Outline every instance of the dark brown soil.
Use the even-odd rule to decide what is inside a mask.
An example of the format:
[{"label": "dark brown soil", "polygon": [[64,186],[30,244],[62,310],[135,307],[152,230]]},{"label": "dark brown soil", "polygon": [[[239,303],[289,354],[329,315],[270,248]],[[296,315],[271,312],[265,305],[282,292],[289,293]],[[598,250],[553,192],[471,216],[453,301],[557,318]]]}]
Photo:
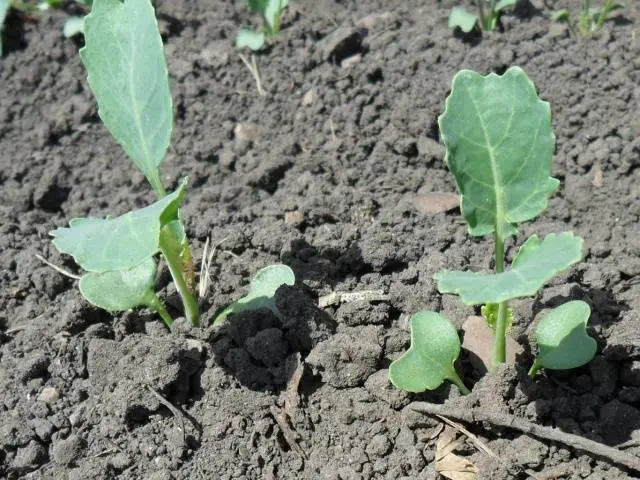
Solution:
[{"label": "dark brown soil", "polygon": [[[475,310],[437,292],[431,275],[445,268],[489,269],[491,240],[469,237],[459,211],[427,216],[416,211],[411,201],[418,193],[455,190],[438,141],[437,122],[454,73],[463,68],[500,73],[513,64],[523,67],[552,107],[557,144],[554,173],[563,183],[544,216],[522,226],[522,236],[572,230],[586,239],[585,261],[544,288],[536,298],[517,302],[514,335],[526,348],[522,364],[479,379],[468,405],[505,412],[614,446],[624,444],[629,455],[640,455],[640,21],[640,4],[633,2],[595,37],[577,42],[546,18],[549,8],[535,0],[504,17],[502,32],[464,38],[447,29],[447,14],[455,0],[293,2],[280,42],[256,57],[266,95],[262,96],[232,45],[235,32],[249,18],[243,2],[158,1],[158,9],[175,99],[176,123],[172,148],[163,171],[170,187],[188,175],[191,188],[183,211],[197,256],[208,236],[218,247],[211,274],[212,286],[203,307],[205,319],[243,293],[250,277],[266,264],[283,262],[295,269],[298,285],[278,294],[283,320],[262,312],[237,317],[220,330],[179,328],[170,334],[151,312],[139,311],[113,316],[91,307],[81,297],[74,282],[40,262],[36,254],[75,272],[74,263],[54,250],[47,232],[77,216],[119,214],[154,200],[149,187],[99,121],[74,42],[60,35],[66,11],[43,13],[36,24],[12,16],[5,32],[7,51],[0,61],[0,280],[0,477],[62,479],[436,479],[431,433],[438,421],[403,408],[413,400],[454,403],[459,395],[451,386],[413,397],[389,388],[386,368],[408,345],[407,316],[421,309],[439,310],[459,324]],[[466,448],[482,479],[626,479],[640,476],[587,453],[486,424],[467,425],[497,454],[496,459]],[[597,358],[584,368],[527,380],[531,326],[538,312],[568,299],[585,299],[593,309],[590,331],[600,343]],[[346,303],[318,309],[317,298],[335,291],[350,292],[379,289],[390,295],[387,301]],[[164,271],[162,295],[175,305],[175,294]],[[469,384],[478,377],[462,364]],[[238,123],[255,127],[236,131]]]}]

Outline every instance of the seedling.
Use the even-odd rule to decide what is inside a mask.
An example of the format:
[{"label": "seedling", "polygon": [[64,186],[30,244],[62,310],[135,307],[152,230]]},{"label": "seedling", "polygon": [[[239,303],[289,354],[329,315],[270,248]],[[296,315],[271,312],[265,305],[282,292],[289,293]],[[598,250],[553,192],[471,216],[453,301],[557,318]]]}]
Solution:
[{"label": "seedling", "polygon": [[576,37],[580,36],[585,37],[597,31],[601,30],[605,23],[609,18],[612,12],[624,8],[624,4],[616,3],[612,0],[606,0],[604,4],[600,7],[591,7],[591,0],[582,0],[581,8],[578,14],[574,17],[569,10],[564,9],[552,12],[551,17],[552,20],[566,23],[572,36]]},{"label": "seedling", "polygon": [[262,28],[258,30],[244,28],[240,30],[236,38],[236,48],[248,47],[252,50],[261,50],[267,42],[277,37],[280,32],[282,15],[288,4],[288,0],[247,0],[247,4],[250,10],[261,14],[263,22]]},{"label": "seedling", "polygon": [[498,24],[499,18],[505,8],[514,6],[518,0],[475,0],[477,8],[477,13],[473,13],[469,12],[462,7],[454,7],[449,16],[448,25],[452,28],[459,27],[463,32],[467,33],[474,29],[477,25],[482,31],[493,31]]},{"label": "seedling", "polygon": [[[484,77],[474,72],[463,70],[454,77],[451,93],[447,99],[444,113],[439,118],[440,133],[446,149],[446,163],[453,174],[461,197],[461,210],[468,223],[469,233],[474,236],[494,235],[495,273],[460,271],[443,271],[434,276],[440,292],[457,294],[466,305],[482,305],[481,312],[494,332],[492,363],[493,368],[506,360],[506,332],[513,320],[513,311],[509,307],[509,300],[534,295],[554,276],[582,259],[582,239],[569,232],[547,235],[543,240],[534,234],[521,245],[509,269],[505,271],[505,241],[516,234],[519,223],[536,217],[547,207],[548,197],[559,185],[558,180],[550,176],[555,139],[552,129],[549,104],[539,99],[533,84],[519,67],[512,67],[503,75],[490,74]],[[550,314],[551,320],[541,322],[543,334],[539,336],[541,354],[533,374],[541,367],[554,368],[576,367],[589,361],[595,352],[593,339],[586,336],[584,327],[588,318],[582,305],[571,302]],[[429,321],[450,324],[444,317],[432,314]],[[408,363],[407,354],[396,361],[395,370]],[[412,331],[412,350],[418,342],[427,342]],[[440,364],[452,361],[453,347],[446,358],[440,358]],[[560,320],[564,321],[562,329],[557,326]],[[581,334],[576,333],[577,325],[581,327]],[[427,388],[434,383],[422,382]]]},{"label": "seedling", "polygon": [[[179,211],[187,189],[187,180],[183,179],[176,190],[167,194],[158,169],[165,158],[170,141],[173,123],[172,101],[162,43],[153,7],[149,0],[95,0],[92,11],[85,19],[85,46],[79,53],[88,72],[88,81],[98,103],[100,118],[134,163],[144,174],[159,199],[154,204],[113,218],[81,218],[71,220],[69,228],[59,228],[51,233],[55,247],[62,253],[70,254],[86,272],[80,280],[80,292],[90,303],[110,311],[125,311],[142,305],[155,310],[170,327],[173,320],[155,292],[156,254],[162,253],[183,303],[185,314],[194,326],[199,325],[199,310],[194,291],[195,277],[189,244]],[[270,290],[269,283],[274,293],[280,284],[274,287],[270,276],[257,287],[264,297]],[[238,311],[232,304],[228,311]]]}]

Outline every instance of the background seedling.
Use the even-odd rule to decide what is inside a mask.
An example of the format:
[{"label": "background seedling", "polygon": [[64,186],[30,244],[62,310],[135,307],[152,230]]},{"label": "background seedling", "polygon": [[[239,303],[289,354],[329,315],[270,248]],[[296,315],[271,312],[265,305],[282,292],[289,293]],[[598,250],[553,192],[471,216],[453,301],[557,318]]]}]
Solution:
[{"label": "background seedling", "polygon": [[552,20],[566,23],[572,36],[576,37],[580,36],[585,37],[601,29],[609,18],[612,12],[624,8],[624,4],[616,3],[612,0],[605,0],[605,3],[600,7],[591,7],[591,0],[582,0],[581,8],[578,14],[574,17],[569,10],[564,9],[552,12],[551,17]]},{"label": "background seedling", "polygon": [[554,309],[542,318],[535,331],[536,342],[538,343],[539,353],[528,373],[533,379],[540,368],[555,369],[572,369],[586,364],[594,357],[597,347],[596,341],[586,333],[586,327],[591,311],[589,306],[584,301],[570,301]]},{"label": "background seedling", "polygon": [[259,50],[263,48],[267,41],[271,40],[277,37],[280,32],[282,15],[288,4],[288,0],[247,0],[247,4],[250,10],[261,14],[263,22],[262,28],[258,30],[244,28],[240,30],[236,38],[236,48],[248,47],[252,50]]},{"label": "background seedling", "polygon": [[419,392],[436,389],[447,379],[456,385],[463,394],[471,393],[457,373],[453,365],[460,353],[460,341],[456,330],[449,320],[435,312],[423,311],[415,314],[410,318],[411,346],[408,351],[390,365],[389,374],[390,381],[398,388],[410,392]]},{"label": "background seedling", "polygon": [[245,311],[265,308],[271,310],[276,316],[280,317],[280,313],[275,302],[275,296],[276,292],[280,286],[287,285],[291,286],[295,284],[295,276],[293,271],[286,265],[272,265],[264,268],[259,271],[252,280],[249,287],[249,291],[246,295],[230,305],[217,315],[214,321],[214,325],[222,322],[229,314],[236,314]]},{"label": "background seedling", "polygon": [[475,0],[477,9],[477,13],[471,13],[461,7],[454,7],[450,13],[448,23],[451,28],[459,27],[463,32],[467,33],[474,29],[477,24],[482,31],[493,31],[497,25],[501,14],[504,9],[515,5],[518,0]]}]

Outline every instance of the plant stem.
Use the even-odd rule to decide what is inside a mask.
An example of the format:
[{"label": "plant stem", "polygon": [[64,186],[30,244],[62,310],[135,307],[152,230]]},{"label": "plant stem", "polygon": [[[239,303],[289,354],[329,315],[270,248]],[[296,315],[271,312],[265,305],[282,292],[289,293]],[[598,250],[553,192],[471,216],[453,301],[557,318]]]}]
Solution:
[{"label": "plant stem", "polygon": [[172,231],[168,229],[162,229],[160,236],[160,248],[169,268],[170,272],[183,303],[185,315],[195,328],[199,325],[199,313],[197,301],[186,281],[183,270],[182,260],[179,253],[179,245],[176,241]]},{"label": "plant stem", "polygon": [[613,0],[607,0],[607,1],[603,7],[599,15],[596,26],[596,30],[601,30],[613,6]]},{"label": "plant stem", "polygon": [[450,381],[456,385],[462,394],[467,395],[468,395],[472,392],[466,386],[462,380],[457,374],[457,372],[456,371],[455,375],[450,378]]},{"label": "plant stem", "polygon": [[539,359],[540,358],[536,358],[529,371],[528,374],[531,378],[534,378],[537,373],[540,369],[541,367],[541,363]]},{"label": "plant stem", "polygon": [[483,30],[487,30],[486,19],[484,7],[484,1],[486,0],[476,0],[477,5],[478,9],[478,14],[480,22],[481,28]]},{"label": "plant stem", "polygon": [[169,314],[161,301],[154,292],[153,294],[147,301],[147,306],[158,313],[166,324],[168,328],[172,328],[171,327],[173,323],[173,318]]},{"label": "plant stem", "polygon": [[[506,335],[508,312],[508,301],[499,302],[498,309],[498,313],[495,328],[492,361],[492,368],[495,369],[500,363],[504,363],[506,358]],[[502,273],[504,270],[504,242],[500,231],[496,230],[495,237],[495,267],[496,273]]]}]

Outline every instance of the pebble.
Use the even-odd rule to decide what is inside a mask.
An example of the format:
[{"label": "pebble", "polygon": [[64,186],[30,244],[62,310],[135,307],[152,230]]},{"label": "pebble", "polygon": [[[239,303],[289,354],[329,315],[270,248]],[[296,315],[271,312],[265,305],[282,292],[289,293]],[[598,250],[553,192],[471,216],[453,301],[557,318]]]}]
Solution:
[{"label": "pebble", "polygon": [[45,387],[38,396],[38,400],[44,402],[48,404],[54,404],[60,399],[60,395],[57,389],[53,387]]}]

